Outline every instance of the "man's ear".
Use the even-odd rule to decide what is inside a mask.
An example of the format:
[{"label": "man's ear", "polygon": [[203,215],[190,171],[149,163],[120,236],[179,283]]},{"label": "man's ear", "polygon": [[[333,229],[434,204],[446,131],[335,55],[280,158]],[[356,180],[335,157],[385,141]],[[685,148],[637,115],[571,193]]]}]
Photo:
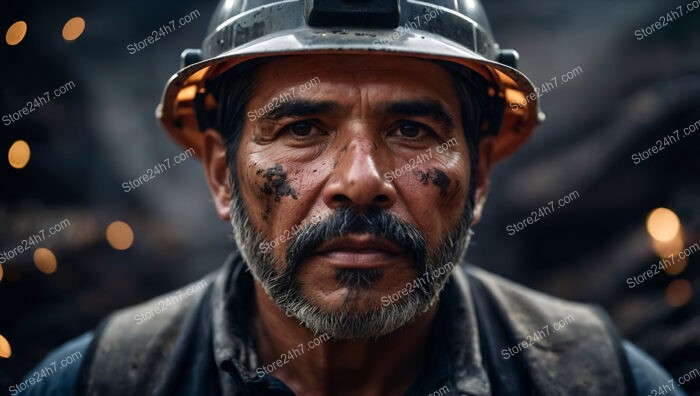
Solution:
[{"label": "man's ear", "polygon": [[489,186],[489,179],[491,172],[493,162],[494,144],[495,138],[492,136],[485,136],[480,139],[479,146],[479,155],[478,168],[476,173],[477,177],[475,197],[475,202],[473,222],[472,224],[476,224],[480,221],[484,205],[488,194]]},{"label": "man's ear", "polygon": [[213,129],[207,129],[204,133],[204,139],[201,158],[204,168],[208,184],[211,192],[215,207],[220,218],[226,221],[230,221],[231,215],[230,211],[231,199],[230,170],[228,164],[226,154],[226,148],[222,141],[220,133]]}]

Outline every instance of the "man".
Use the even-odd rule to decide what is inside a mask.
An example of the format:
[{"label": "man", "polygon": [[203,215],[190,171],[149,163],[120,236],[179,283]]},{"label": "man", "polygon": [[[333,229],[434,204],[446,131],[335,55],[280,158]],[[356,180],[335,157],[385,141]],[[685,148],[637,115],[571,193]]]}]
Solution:
[{"label": "man", "polygon": [[163,296],[112,315],[97,330],[58,349],[45,362],[80,350],[84,356],[78,369],[66,369],[29,389],[29,393],[129,394],[242,395],[534,395],[645,395],[670,380],[667,374],[638,349],[618,338],[601,310],[536,293],[462,263],[474,225],[481,219],[492,165],[519,148],[541,118],[532,84],[515,69],[516,53],[501,50],[493,40],[481,6],[477,2],[283,1],[252,1],[223,1],[217,10],[202,52],[185,52],[186,67],[170,80],[157,113],[167,131],[185,147],[194,147],[203,164],[218,216],[232,224],[237,248],[220,271],[205,278],[206,288],[155,311]]}]

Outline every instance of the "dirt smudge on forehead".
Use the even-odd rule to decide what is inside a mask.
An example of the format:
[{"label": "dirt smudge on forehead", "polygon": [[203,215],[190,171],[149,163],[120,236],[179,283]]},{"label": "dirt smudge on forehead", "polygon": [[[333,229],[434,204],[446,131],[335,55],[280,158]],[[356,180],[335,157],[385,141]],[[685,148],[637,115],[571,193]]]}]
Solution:
[{"label": "dirt smudge on forehead", "polygon": [[275,202],[280,202],[280,199],[285,196],[291,196],[294,200],[298,199],[296,192],[287,182],[287,174],[281,164],[278,163],[266,170],[260,169],[256,170],[256,175],[261,175],[265,180],[261,191],[267,195],[274,195]]}]

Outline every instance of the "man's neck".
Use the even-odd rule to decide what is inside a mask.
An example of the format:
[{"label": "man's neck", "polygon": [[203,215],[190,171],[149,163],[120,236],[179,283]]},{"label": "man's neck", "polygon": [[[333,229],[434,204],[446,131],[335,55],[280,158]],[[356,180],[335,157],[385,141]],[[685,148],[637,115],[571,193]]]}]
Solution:
[{"label": "man's neck", "polygon": [[374,340],[334,340],[323,334],[315,335],[293,318],[287,317],[256,282],[255,289],[257,308],[254,319],[254,333],[261,366],[255,372],[260,376],[271,374],[280,379],[297,394],[312,395],[402,395],[418,375],[425,357],[428,340],[437,309],[437,304],[411,324],[387,336]]}]

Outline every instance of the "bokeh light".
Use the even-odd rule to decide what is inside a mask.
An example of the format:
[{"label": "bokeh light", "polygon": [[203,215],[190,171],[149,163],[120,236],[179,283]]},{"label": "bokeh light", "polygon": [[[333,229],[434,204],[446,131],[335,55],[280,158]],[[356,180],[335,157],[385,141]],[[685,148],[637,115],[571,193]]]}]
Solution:
[{"label": "bokeh light", "polygon": [[134,239],[134,234],[131,228],[127,223],[120,221],[113,221],[108,227],[106,231],[106,237],[108,242],[114,249],[121,250],[125,250],[132,246]]},{"label": "bokeh light", "polygon": [[30,160],[31,152],[29,145],[23,140],[18,140],[13,143],[10,148],[8,152],[8,160],[11,166],[16,169],[21,169],[25,167]]},{"label": "bokeh light", "polygon": [[[666,274],[673,276],[679,275],[685,271],[687,267],[688,263],[688,258],[681,259],[678,255],[674,255],[673,259],[676,261],[671,261],[671,266],[667,266],[663,269]],[[664,263],[667,263],[669,259],[667,258]]]},{"label": "bokeh light", "polygon": [[655,209],[649,213],[646,224],[647,230],[650,236],[655,239],[662,242],[669,241],[679,234],[681,227],[680,221],[677,215],[669,209],[661,207]]},{"label": "bokeh light", "polygon": [[669,241],[660,241],[656,239],[652,239],[652,246],[659,259],[663,261],[664,265],[663,268],[664,272],[670,275],[678,275],[686,269],[688,262],[688,258],[681,258],[678,253],[683,251],[685,247],[685,243],[682,231]]},{"label": "bokeh light", "polygon": [[0,281],[2,281],[4,273],[3,267],[1,263],[0,265]]},{"label": "bokeh light", "polygon": [[19,44],[24,38],[26,34],[27,30],[27,26],[26,22],[22,21],[17,21],[9,27],[6,33],[6,44],[13,46]]},{"label": "bokeh light", "polygon": [[79,17],[74,17],[67,21],[62,30],[62,34],[63,38],[67,41],[72,41],[77,39],[84,32],[85,26],[85,22],[83,18]]},{"label": "bokeh light", "polygon": [[55,256],[52,251],[46,248],[38,248],[34,253],[33,257],[35,266],[42,272],[46,274],[51,274],[55,272],[57,268],[57,260]]},{"label": "bokeh light", "polygon": [[9,342],[4,336],[0,335],[0,358],[7,358],[11,357],[12,353],[11,347]]},{"label": "bokeh light", "polygon": [[679,279],[672,282],[667,286],[665,294],[665,300],[668,305],[672,307],[678,307],[682,306],[686,304],[691,300],[693,291],[692,290],[692,286],[688,280],[684,279]]}]

